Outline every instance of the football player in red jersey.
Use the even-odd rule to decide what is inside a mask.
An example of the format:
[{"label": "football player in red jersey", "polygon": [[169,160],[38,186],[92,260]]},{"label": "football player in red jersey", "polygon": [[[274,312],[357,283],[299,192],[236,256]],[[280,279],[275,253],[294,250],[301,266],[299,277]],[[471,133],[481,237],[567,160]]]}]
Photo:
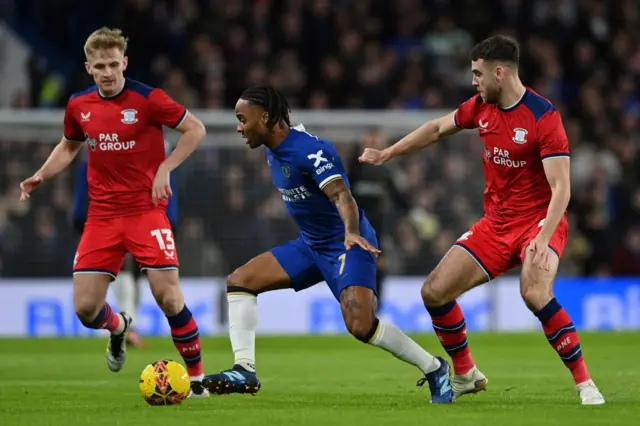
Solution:
[{"label": "football player in red jersey", "polygon": [[[118,275],[127,252],[131,253],[147,276],[152,293],[167,317],[174,343],[184,360],[191,378],[193,395],[204,396],[208,394],[200,382],[204,376],[198,327],[184,300],[179,284],[178,258],[169,220],[166,213],[167,201],[172,194],[169,182],[170,173],[194,151],[205,136],[205,126],[195,117],[163,91],[123,77],[129,59],[125,56],[127,40],[118,29],[101,28],[90,35],[85,44],[86,68],[96,84],[85,91],[72,95],[66,107],[64,119],[64,136],[41,168],[31,177],[21,183],[21,201],[27,200],[34,189],[60,172],[69,165],[85,144],[88,150],[88,170],[87,175],[89,198],[88,215],[74,261],[73,276],[74,305],[78,318],[87,328],[106,329],[111,332],[106,356],[108,367],[115,373],[122,368],[126,359],[126,339],[131,323],[131,317],[124,312],[115,313],[106,301],[107,290],[111,281]],[[174,128],[183,134],[174,151],[166,158],[163,130],[163,125]]]},{"label": "football player in red jersey", "polygon": [[484,203],[485,216],[458,240],[424,282],[421,293],[424,303],[432,318],[433,327],[443,346],[453,359],[455,374],[452,384],[455,397],[484,390],[488,381],[475,365],[467,343],[465,319],[455,299],[461,294],[522,264],[521,294],[526,304],[541,322],[547,338],[572,374],[581,402],[586,405],[603,404],[605,400],[592,380],[585,363],[576,330],[569,316],[553,295],[553,284],[568,232],[566,209],[570,198],[569,145],[559,112],[550,102],[523,85],[518,75],[519,47],[516,41],[508,37],[496,35],[481,42],[470,51],[472,83],[479,93],[465,102],[455,112],[428,122],[385,150],[366,149],[359,159],[364,162],[379,165],[395,157],[420,150],[462,130],[477,128],[485,147],[483,162],[486,180]]}]

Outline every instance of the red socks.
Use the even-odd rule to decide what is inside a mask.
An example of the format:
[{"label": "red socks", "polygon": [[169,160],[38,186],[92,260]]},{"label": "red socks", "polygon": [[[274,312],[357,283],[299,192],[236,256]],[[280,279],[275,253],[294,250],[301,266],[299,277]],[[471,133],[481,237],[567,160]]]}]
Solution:
[{"label": "red socks", "polygon": [[197,326],[196,322],[186,304],[182,311],[176,315],[171,317],[167,317],[171,329],[171,333],[174,344],[186,364],[190,377],[201,377],[204,373],[203,364],[201,358],[201,347],[199,330]]},{"label": "red socks", "polygon": [[544,332],[550,344],[558,354],[566,366],[571,372],[576,384],[583,383],[591,379],[583,357],[577,332],[568,314],[554,298],[543,308],[535,314],[542,323]]},{"label": "red socks", "polygon": [[439,307],[434,308],[426,307],[431,316],[434,330],[446,352],[451,357],[456,375],[462,375],[468,373],[475,365],[469,349],[466,334],[466,324],[463,313],[456,301],[454,301]]}]

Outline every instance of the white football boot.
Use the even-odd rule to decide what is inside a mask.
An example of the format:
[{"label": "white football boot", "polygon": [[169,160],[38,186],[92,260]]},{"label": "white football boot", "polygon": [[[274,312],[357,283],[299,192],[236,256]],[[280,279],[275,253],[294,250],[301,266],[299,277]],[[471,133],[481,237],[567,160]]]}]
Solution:
[{"label": "white football boot", "polygon": [[594,380],[589,380],[576,386],[576,390],[581,400],[582,405],[600,405],[605,404],[605,400],[603,396],[593,381]]},{"label": "white football boot", "polygon": [[481,391],[485,391],[488,383],[488,380],[485,375],[480,372],[478,368],[475,365],[469,372],[463,375],[455,375],[451,382],[454,402],[459,397],[466,394],[474,394]]},{"label": "white football boot", "polygon": [[192,380],[191,383],[191,388],[190,392],[188,396],[190,398],[194,397],[197,398],[209,397],[210,395],[209,391],[204,387],[201,380],[200,381],[196,380]]},{"label": "white football boot", "polygon": [[121,370],[126,360],[127,353],[126,338],[131,328],[132,320],[130,316],[124,312],[120,312],[121,318],[124,320],[125,324],[123,332],[119,334],[111,334],[108,342],[106,354],[106,359],[108,367],[112,372],[117,372]]}]

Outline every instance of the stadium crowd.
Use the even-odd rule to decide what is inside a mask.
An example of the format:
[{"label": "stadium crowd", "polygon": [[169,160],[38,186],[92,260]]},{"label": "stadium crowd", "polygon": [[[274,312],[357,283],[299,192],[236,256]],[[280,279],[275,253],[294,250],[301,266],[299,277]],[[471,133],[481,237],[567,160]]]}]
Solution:
[{"label": "stadium crowd", "polygon": [[[191,108],[231,108],[242,89],[252,84],[269,82],[284,91],[294,108],[452,109],[473,93],[467,53],[474,43],[495,32],[510,34],[522,42],[521,74],[525,83],[556,104],[563,114],[572,149],[572,200],[570,206],[570,237],[561,274],[640,275],[640,31],[640,5],[632,0],[537,0],[455,1],[455,8],[440,0],[284,0],[280,1],[128,0],[109,2],[112,9],[96,14],[89,2],[70,0],[44,2],[21,0],[5,11],[17,32],[28,30],[32,40],[47,40],[28,65],[30,92],[14,94],[15,108],[64,107],[69,94],[90,84],[82,66],[82,45],[89,32],[104,24],[120,27],[130,39],[130,76],[164,88],[172,97]],[[175,172],[181,219],[177,238],[184,275],[224,275],[254,255],[296,234],[271,183],[262,153],[242,149],[206,148]],[[419,155],[389,165],[401,194],[407,199],[408,209],[389,204],[382,240],[390,273],[426,276],[445,251],[482,213],[482,147],[475,132],[465,132]],[[77,239],[71,227],[73,170],[47,184],[29,203],[19,204],[18,183],[44,162],[53,144],[39,140],[29,144],[0,140],[0,276],[68,276]],[[353,162],[360,141],[336,140],[348,166]],[[51,83],[59,60],[76,65],[73,72],[64,73],[64,86]],[[402,135],[385,135],[389,143]],[[362,139],[380,136],[373,132]],[[57,52],[57,59],[44,52]]]}]

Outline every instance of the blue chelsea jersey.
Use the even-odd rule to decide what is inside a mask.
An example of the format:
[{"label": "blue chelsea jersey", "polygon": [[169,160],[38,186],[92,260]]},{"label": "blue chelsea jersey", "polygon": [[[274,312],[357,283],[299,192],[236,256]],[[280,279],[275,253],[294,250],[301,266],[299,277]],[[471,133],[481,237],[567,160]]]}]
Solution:
[{"label": "blue chelsea jersey", "polygon": [[[291,129],[289,134],[281,144],[273,150],[265,148],[274,184],[281,194],[290,215],[299,228],[303,240],[308,244],[315,247],[343,247],[344,237],[344,225],[335,204],[323,193],[322,188],[337,179],[343,179],[347,187],[351,188],[341,159],[333,144],[304,131],[302,126]],[[366,218],[363,212],[360,208],[360,232],[363,237],[375,242],[375,232]]]}]

